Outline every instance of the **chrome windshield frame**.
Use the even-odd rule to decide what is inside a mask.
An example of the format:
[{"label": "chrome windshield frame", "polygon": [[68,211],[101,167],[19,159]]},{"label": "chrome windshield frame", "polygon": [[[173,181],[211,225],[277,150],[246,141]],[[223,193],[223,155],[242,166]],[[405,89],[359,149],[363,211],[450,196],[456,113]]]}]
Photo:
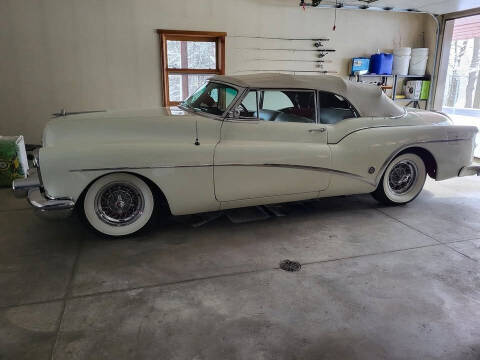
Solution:
[{"label": "chrome windshield frame", "polygon": [[233,88],[237,90],[237,94],[230,104],[226,109],[221,115],[217,115],[208,113],[188,107],[181,104],[176,105],[181,109],[190,113],[210,118],[217,120],[224,120],[227,115],[232,108],[236,105],[238,101],[244,94],[247,89],[230,83],[218,80],[211,81],[207,79],[207,83],[212,83],[224,85]]}]

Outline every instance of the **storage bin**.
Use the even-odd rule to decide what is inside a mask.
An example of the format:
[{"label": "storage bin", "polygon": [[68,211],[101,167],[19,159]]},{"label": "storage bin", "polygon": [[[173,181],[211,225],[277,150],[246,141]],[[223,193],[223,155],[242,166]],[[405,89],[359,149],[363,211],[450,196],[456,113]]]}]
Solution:
[{"label": "storage bin", "polygon": [[392,73],[398,75],[408,75],[409,66],[411,58],[411,48],[407,47],[403,47],[405,48],[399,48],[394,50],[393,66]]},{"label": "storage bin", "polygon": [[393,58],[393,54],[382,53],[378,53],[380,54],[375,54],[371,56],[370,63],[370,73],[382,75],[392,75]]},{"label": "storage bin", "polygon": [[406,82],[404,89],[405,96],[409,99],[415,100],[419,100],[420,98],[422,85],[422,81],[420,80],[411,80]]},{"label": "storage bin", "polygon": [[420,96],[420,100],[428,100],[429,96],[430,88],[430,81],[425,80],[423,81],[422,82],[422,86]]},{"label": "storage bin", "polygon": [[356,57],[358,58],[352,58],[352,60],[350,72],[351,75],[355,75],[357,74],[362,75],[368,73],[370,65],[370,59],[368,58]]},{"label": "storage bin", "polygon": [[425,75],[428,58],[428,54],[429,50],[428,48],[416,48],[412,50],[410,64],[409,73],[410,75],[423,76]]}]

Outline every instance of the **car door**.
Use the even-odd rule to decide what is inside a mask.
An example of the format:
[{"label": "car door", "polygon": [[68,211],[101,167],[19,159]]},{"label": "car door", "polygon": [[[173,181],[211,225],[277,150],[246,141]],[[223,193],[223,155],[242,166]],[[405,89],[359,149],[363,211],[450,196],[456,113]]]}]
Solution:
[{"label": "car door", "polygon": [[218,201],[227,201],[306,193],[316,193],[328,187],[330,176],[328,170],[331,160],[327,137],[326,126],[317,123],[316,95],[314,90],[251,90],[236,109],[234,117],[225,119],[221,128],[220,140],[215,149],[214,171],[215,194]]}]

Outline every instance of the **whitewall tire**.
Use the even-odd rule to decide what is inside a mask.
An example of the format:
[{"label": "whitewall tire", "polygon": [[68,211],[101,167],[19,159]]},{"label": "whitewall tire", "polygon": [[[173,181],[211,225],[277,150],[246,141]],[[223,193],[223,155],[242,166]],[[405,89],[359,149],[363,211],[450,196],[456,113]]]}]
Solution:
[{"label": "whitewall tire", "polygon": [[395,158],[387,167],[375,192],[372,193],[375,199],[386,204],[393,205],[400,205],[405,204],[413,200],[419,195],[423,188],[426,178],[427,173],[424,161],[418,155],[411,153],[405,153]]},{"label": "whitewall tire", "polygon": [[126,173],[112,173],[96,180],[87,190],[83,203],[84,214],[87,220],[92,227],[99,232],[111,236],[123,236],[132,234],[140,230],[150,221],[155,205],[154,197],[151,189],[143,180],[136,176]]}]

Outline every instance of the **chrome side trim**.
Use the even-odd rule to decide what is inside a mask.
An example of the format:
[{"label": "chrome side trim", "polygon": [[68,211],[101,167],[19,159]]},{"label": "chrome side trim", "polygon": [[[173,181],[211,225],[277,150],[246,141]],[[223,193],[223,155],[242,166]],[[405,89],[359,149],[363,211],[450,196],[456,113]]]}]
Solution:
[{"label": "chrome side trim", "polygon": [[282,164],[264,163],[266,164],[220,164],[214,166],[220,166],[224,167],[233,166],[256,167],[268,167],[285,168],[302,170],[323,172],[328,173],[335,175],[347,176],[374,186],[375,184],[368,179],[360,175],[352,173],[334,169],[322,167],[309,166],[305,165],[300,165]]},{"label": "chrome side trim", "polygon": [[399,125],[391,124],[393,125],[388,125],[370,126],[358,128],[346,134],[340,139],[337,142],[333,143],[333,142],[328,144],[337,144],[339,143],[347,137],[354,133],[359,132],[364,130],[382,128],[401,127],[405,127],[416,126],[414,125]]},{"label": "chrome side trim", "polygon": [[[416,125],[378,125],[380,126],[376,126],[364,127],[353,130],[353,131],[346,134],[340,139],[337,142],[333,143],[333,142],[328,144],[337,144],[339,143],[347,137],[354,133],[359,132],[364,130],[381,128],[402,127],[411,127]],[[428,142],[440,142],[459,141],[468,140],[471,138],[463,138],[461,139],[455,139],[437,140],[425,141]]]},{"label": "chrome side trim", "polygon": [[71,112],[67,112],[66,109],[62,108],[59,112],[52,114],[52,117],[65,117],[70,115],[85,114],[102,112],[106,112],[106,110],[93,110],[81,111]]},{"label": "chrome side trim", "polygon": [[405,107],[403,109],[404,113],[400,115],[388,117],[391,119],[397,119],[401,118],[406,117],[408,113]]},{"label": "chrome side trim", "polygon": [[197,165],[160,165],[154,166],[132,167],[123,167],[101,168],[94,168],[72,169],[68,172],[86,172],[107,171],[112,171],[135,170],[146,170],[150,169],[177,168],[184,168],[207,167],[212,167],[214,164],[199,164]]},{"label": "chrome side trim", "polygon": [[273,163],[257,164],[253,163],[249,164],[245,163],[225,163],[216,165],[210,164],[188,165],[163,165],[147,167],[129,167],[107,168],[76,169],[68,170],[71,172],[85,172],[108,171],[140,170],[151,169],[174,168],[185,168],[208,167],[268,167],[285,168],[302,170],[323,172],[338,175],[351,177],[369,184],[373,186],[375,184],[368,179],[359,175],[339,170],[328,168],[303,165],[287,164],[277,164]]}]

